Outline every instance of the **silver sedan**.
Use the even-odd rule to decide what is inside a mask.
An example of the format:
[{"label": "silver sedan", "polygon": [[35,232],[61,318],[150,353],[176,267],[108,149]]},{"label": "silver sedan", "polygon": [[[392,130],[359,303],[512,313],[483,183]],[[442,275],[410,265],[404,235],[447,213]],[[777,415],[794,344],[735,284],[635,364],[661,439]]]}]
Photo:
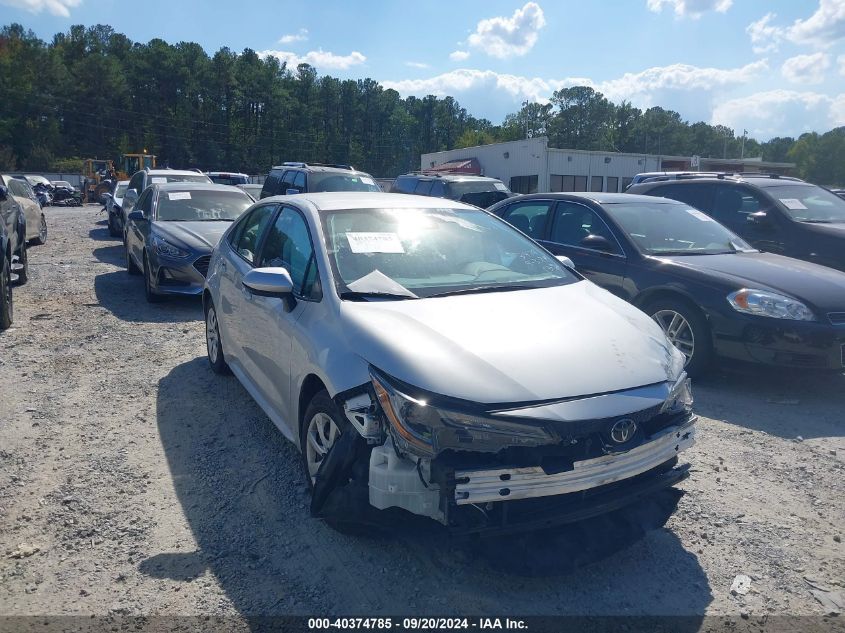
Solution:
[{"label": "silver sedan", "polygon": [[[394,506],[464,531],[493,531],[534,519],[536,497],[548,497],[546,524],[621,507],[687,477],[687,466],[677,466],[678,454],[694,442],[694,416],[683,356],[645,314],[588,281],[519,232],[487,212],[455,201],[397,194],[323,193],[262,199],[230,227],[213,252],[204,294],[208,358],[214,372],[232,371],[285,436],[301,449],[304,475],[312,487],[312,513],[333,522],[354,521]],[[578,493],[597,488],[588,499]]]}]

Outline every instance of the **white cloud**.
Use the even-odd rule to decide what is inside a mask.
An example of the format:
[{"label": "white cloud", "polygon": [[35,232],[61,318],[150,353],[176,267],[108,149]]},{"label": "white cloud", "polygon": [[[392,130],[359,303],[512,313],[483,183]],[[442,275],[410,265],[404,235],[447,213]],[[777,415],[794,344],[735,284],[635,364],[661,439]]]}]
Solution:
[{"label": "white cloud", "polygon": [[759,20],[750,24],[746,29],[750,36],[755,52],[775,51],[781,40],[785,39],[795,44],[826,48],[845,37],[845,0],[819,0],[819,5],[815,12],[806,19],[797,19],[788,28],[771,24],[776,14],[769,13]]},{"label": "white cloud", "polygon": [[647,6],[650,11],[655,12],[661,12],[665,6],[673,9],[676,16],[681,17],[689,17],[693,19],[699,19],[704,13],[712,11],[723,13],[727,11],[733,4],[733,0],[647,0]]},{"label": "white cloud", "polygon": [[771,21],[776,17],[776,13],[768,13],[760,19],[746,26],[746,32],[749,34],[754,52],[758,54],[769,52],[776,51],[784,35],[783,29],[779,27],[771,25]]},{"label": "white cloud", "polygon": [[0,0],[0,4],[27,11],[37,14],[45,10],[54,15],[65,17],[70,17],[70,9],[74,8],[80,5],[82,0]]},{"label": "white cloud", "polygon": [[722,124],[735,129],[747,129],[751,135],[759,139],[766,139],[776,136],[797,136],[804,132],[818,130],[827,130],[836,125],[841,125],[845,120],[845,95],[840,95],[834,98],[815,92],[778,89],[759,93],[723,102],[714,109],[711,120],[712,124]]},{"label": "white cloud", "polygon": [[845,0],[820,0],[818,9],[806,20],[797,19],[787,30],[787,36],[790,41],[800,44],[808,44],[821,47],[826,47],[845,37]]},{"label": "white cloud", "polygon": [[413,68],[421,69],[425,69],[429,68],[429,64],[420,62],[410,61],[408,61],[404,63],[407,66]]},{"label": "white cloud", "polygon": [[460,50],[456,50],[449,54],[449,58],[453,61],[464,61],[470,57],[470,53],[466,51]]},{"label": "white cloud", "polygon": [[301,56],[293,52],[270,50],[260,51],[256,54],[262,57],[272,56],[287,64],[289,68],[294,68],[302,63],[309,64],[319,69],[346,70],[353,66],[362,64],[366,61],[366,57],[358,51],[353,51],[347,55],[339,55],[321,49],[308,52]]},{"label": "white cloud", "polygon": [[488,70],[458,69],[426,79],[408,79],[397,81],[381,81],[382,85],[388,89],[393,89],[404,95],[415,95],[422,96],[430,94],[442,96],[477,90],[503,91],[517,100],[547,101],[553,91],[564,85],[565,82],[498,73]]},{"label": "white cloud", "polygon": [[277,41],[282,44],[287,44],[304,41],[308,40],[308,29],[304,28],[300,28],[298,32],[293,34],[285,34]]},{"label": "white cloud", "polygon": [[838,71],[840,75],[845,75],[845,55],[840,55],[837,57],[837,61]]},{"label": "white cloud", "polygon": [[830,67],[830,56],[822,51],[814,54],[807,54],[795,56],[786,60],[782,66],[781,72],[784,78],[793,83],[806,84],[816,84],[824,82],[825,71]]},{"label": "white cloud", "polygon": [[536,44],[539,31],[544,27],[546,23],[543,11],[539,5],[534,2],[528,2],[521,9],[517,9],[510,18],[500,16],[482,20],[477,24],[475,32],[470,35],[467,41],[469,45],[489,55],[503,59],[527,54]]}]

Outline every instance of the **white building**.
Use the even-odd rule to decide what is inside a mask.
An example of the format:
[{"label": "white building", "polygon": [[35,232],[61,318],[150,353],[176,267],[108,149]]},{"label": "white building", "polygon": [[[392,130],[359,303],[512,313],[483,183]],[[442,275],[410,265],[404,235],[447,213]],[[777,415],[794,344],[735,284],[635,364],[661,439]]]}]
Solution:
[{"label": "white building", "polygon": [[[557,191],[599,191],[622,192],[636,174],[643,172],[693,170],[694,157],[687,157],[548,148],[548,137],[536,138],[423,154],[421,158],[420,170],[427,170],[447,162],[476,159],[482,174],[500,179],[516,193],[527,193]],[[759,158],[735,159],[720,159],[700,158],[698,170],[737,172],[745,171],[786,173],[795,164],[764,162]]]}]

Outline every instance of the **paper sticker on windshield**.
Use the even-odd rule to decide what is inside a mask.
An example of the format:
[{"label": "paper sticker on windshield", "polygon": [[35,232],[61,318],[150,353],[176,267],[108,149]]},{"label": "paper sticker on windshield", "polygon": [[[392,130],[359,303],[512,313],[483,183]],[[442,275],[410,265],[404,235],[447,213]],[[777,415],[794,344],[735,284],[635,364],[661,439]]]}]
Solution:
[{"label": "paper sticker on windshield", "polygon": [[508,191],[507,187],[502,183],[494,183],[494,186],[496,190],[501,191]]},{"label": "paper sticker on windshield", "polygon": [[347,232],[346,236],[353,253],[403,253],[405,252],[398,235],[391,232]]},{"label": "paper sticker on windshield", "polygon": [[686,209],[686,212],[693,216],[701,221],[713,221],[713,219],[701,212],[697,210],[693,209]]},{"label": "paper sticker on windshield", "polygon": [[805,210],[808,208],[798,199],[780,199],[780,202],[784,204],[788,209],[793,210]]},{"label": "paper sticker on windshield", "polygon": [[170,192],[166,195],[168,195],[168,199],[172,201],[175,200],[188,200],[192,198],[190,192]]},{"label": "paper sticker on windshield", "polygon": [[151,183],[154,184],[166,184],[167,182],[167,178],[165,177],[152,177],[151,179]]},{"label": "paper sticker on windshield", "polygon": [[370,185],[372,185],[371,186],[375,184],[373,179],[371,178],[365,177],[361,177],[360,180],[363,184]]}]

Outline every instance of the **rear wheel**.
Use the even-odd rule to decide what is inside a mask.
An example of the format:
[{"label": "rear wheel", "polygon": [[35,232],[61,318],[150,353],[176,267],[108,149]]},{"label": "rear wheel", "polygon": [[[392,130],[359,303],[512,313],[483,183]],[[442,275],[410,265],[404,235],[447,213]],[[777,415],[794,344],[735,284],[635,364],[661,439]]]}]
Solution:
[{"label": "rear wheel", "polygon": [[11,326],[13,318],[13,302],[11,276],[11,262],[9,258],[4,255],[2,270],[0,270],[0,330],[5,330]]},{"label": "rear wheel", "polygon": [[685,369],[690,377],[699,375],[711,364],[713,353],[710,331],[704,316],[695,308],[684,301],[671,298],[654,300],[646,306],[645,311],[660,325],[670,342],[685,355]]},{"label": "rear wheel", "polygon": [[225,360],[216,312],[216,309],[209,298],[205,313],[206,332],[207,356],[212,369],[215,373],[223,375],[231,372]]}]

